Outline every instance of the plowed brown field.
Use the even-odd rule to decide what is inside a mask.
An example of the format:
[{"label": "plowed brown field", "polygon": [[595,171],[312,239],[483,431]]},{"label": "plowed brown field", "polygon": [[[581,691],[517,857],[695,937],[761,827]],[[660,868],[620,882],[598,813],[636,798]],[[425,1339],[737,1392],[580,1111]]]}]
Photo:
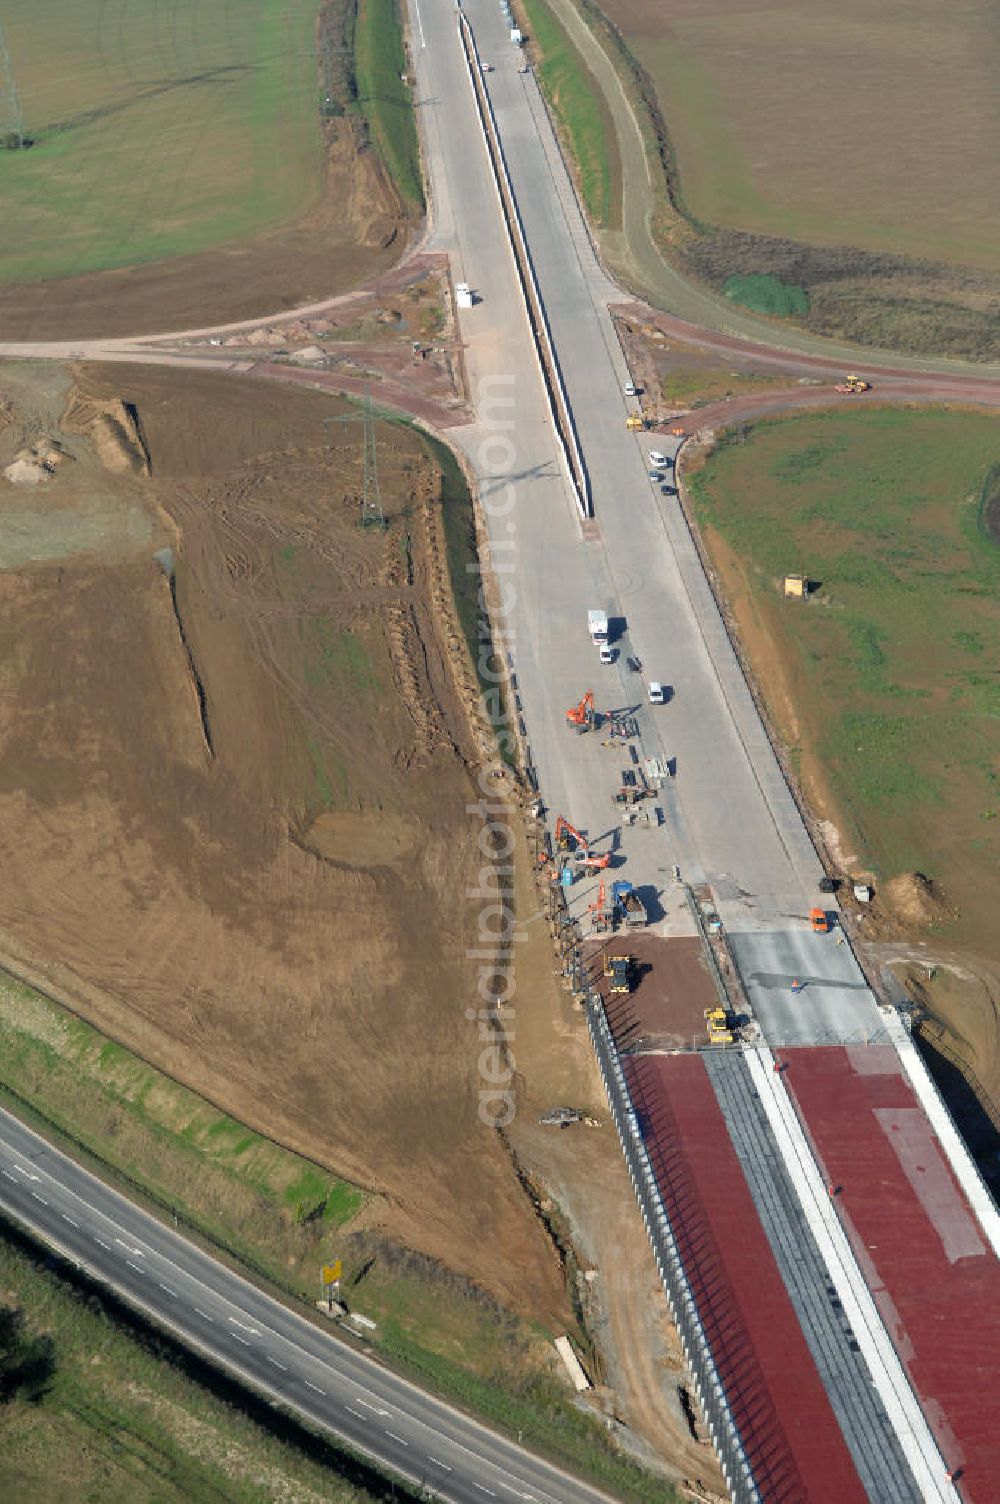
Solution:
[{"label": "plowed brown field", "polygon": [[[438,477],[415,433],[379,426],[379,460],[388,531],[359,528],[361,425],[322,427],[322,419],[345,409],[327,397],[211,375],[86,367],[69,376],[25,366],[1,368],[0,468],[39,433],[56,434],[71,457],[38,486],[0,485],[0,807],[0,958],[41,982],[101,1028],[245,1121],[382,1194],[370,1211],[394,1235],[479,1279],[517,1307],[552,1321],[566,1318],[561,1275],[495,1134],[478,1122],[477,1028],[465,1018],[475,976],[464,952],[476,914],[464,895],[478,869],[469,726],[448,667],[453,644],[429,603],[435,569]],[[134,405],[135,427],[108,417],[118,397]],[[177,562],[172,583],[153,553],[165,548]]]}]

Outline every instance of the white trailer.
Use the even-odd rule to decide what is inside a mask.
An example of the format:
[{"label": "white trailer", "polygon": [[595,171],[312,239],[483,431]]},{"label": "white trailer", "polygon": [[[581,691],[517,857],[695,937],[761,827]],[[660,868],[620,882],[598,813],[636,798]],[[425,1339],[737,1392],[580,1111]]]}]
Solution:
[{"label": "white trailer", "polygon": [[608,617],[604,611],[592,609],[588,611],[588,628],[593,642],[598,645],[608,643]]}]

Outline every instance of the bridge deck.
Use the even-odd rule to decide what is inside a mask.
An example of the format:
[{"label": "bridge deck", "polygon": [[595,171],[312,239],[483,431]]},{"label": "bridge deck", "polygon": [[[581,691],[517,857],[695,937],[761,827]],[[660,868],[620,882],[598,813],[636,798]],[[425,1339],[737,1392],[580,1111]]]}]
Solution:
[{"label": "bridge deck", "polygon": [[1000,1475],[1000,1429],[997,1425],[996,1385],[1000,1347],[1000,1263],[990,1250],[890,1045],[783,1050],[785,1079],[828,1180],[837,1187],[837,1205],[856,1254],[949,1467],[961,1480],[962,1497],[979,1504],[997,1500]]},{"label": "bridge deck", "polygon": [[861,1504],[867,1499],[758,1215],[705,1066],[699,1055],[633,1057],[624,1062],[627,1082],[719,1372],[761,1493],[774,1504]]}]

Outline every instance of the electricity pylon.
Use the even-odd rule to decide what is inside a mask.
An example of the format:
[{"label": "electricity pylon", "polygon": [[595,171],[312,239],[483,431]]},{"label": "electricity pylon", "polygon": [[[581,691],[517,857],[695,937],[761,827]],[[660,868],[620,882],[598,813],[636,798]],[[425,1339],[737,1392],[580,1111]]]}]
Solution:
[{"label": "electricity pylon", "polygon": [[322,420],[326,424],[362,422],[363,426],[363,486],[360,523],[361,527],[375,527],[383,531],[387,525],[382,504],[377,465],[377,453],[375,424],[376,416],[390,418],[395,416],[384,409],[376,409],[369,392],[363,400],[361,414],[352,413]]},{"label": "electricity pylon", "polygon": [[25,143],[22,112],[2,23],[0,23],[0,143],[19,149],[24,149]]}]

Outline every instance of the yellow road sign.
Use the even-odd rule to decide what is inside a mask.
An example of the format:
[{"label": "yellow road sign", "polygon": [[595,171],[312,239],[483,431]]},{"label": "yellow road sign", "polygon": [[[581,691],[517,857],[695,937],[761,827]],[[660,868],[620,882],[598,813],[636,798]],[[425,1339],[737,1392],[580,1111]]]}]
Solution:
[{"label": "yellow road sign", "polygon": [[331,1263],[323,1265],[322,1275],[324,1284],[331,1284],[339,1282],[342,1276],[342,1260],[338,1259]]}]

